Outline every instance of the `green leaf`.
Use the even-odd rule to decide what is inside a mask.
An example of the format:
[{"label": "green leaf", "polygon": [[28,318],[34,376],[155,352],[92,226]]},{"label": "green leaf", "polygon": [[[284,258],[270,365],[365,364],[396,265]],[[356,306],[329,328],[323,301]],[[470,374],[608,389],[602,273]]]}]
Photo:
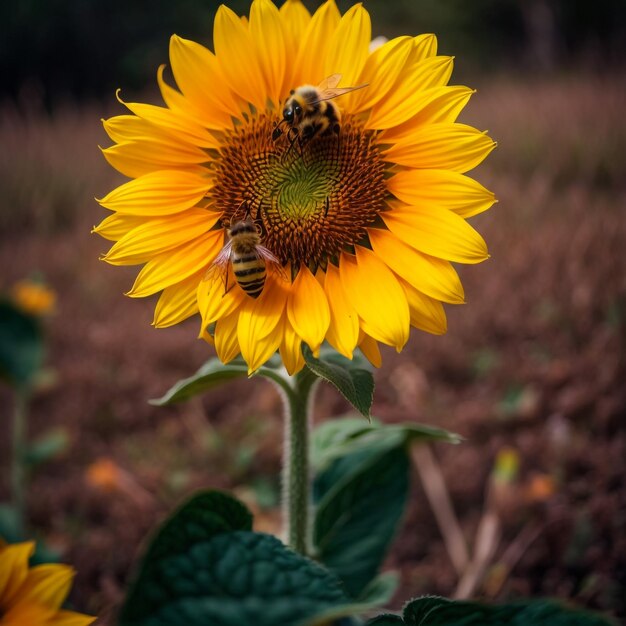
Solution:
[{"label": "green leaf", "polygon": [[[185,401],[233,379],[248,376],[248,367],[243,359],[238,358],[225,365],[217,357],[208,361],[190,377],[182,379],[173,385],[161,398],[150,400],[151,405],[162,406]],[[275,356],[255,373],[272,379],[288,391],[291,391],[288,374],[281,366],[280,360]]]},{"label": "green leaf", "polygon": [[567,608],[554,601],[542,600],[530,600],[501,605],[489,605],[477,602],[461,601],[453,601],[443,598],[427,596],[412,601],[406,605],[403,614],[403,623],[407,626],[525,626],[534,626],[609,626],[612,622],[599,615]]},{"label": "green leaf", "polygon": [[402,448],[403,439],[399,433],[395,438],[387,438],[336,460],[315,479],[314,491],[318,505],[314,522],[313,539],[317,558],[340,577],[350,595],[356,599],[376,575],[394,535],[405,506],[408,488],[409,463],[407,455]]},{"label": "green leaf", "polygon": [[410,469],[408,451],[410,443],[419,440],[438,440],[456,443],[460,438],[444,430],[418,424],[404,424],[383,426],[376,424],[368,425],[354,418],[345,418],[324,423],[313,433],[313,450],[318,472],[314,482],[314,498],[318,504],[313,530],[314,545],[318,559],[339,575],[352,597],[359,597],[378,572],[404,511],[408,487]]},{"label": "green leaf", "polygon": [[382,614],[378,616],[367,622],[366,626],[402,626],[405,624],[401,617],[391,614]]},{"label": "green leaf", "polygon": [[312,457],[314,466],[319,469],[323,469],[328,463],[336,459],[361,449],[385,442],[389,445],[407,445],[413,441],[422,440],[440,441],[450,443],[457,443],[461,442],[461,437],[445,430],[421,424],[411,423],[388,425],[380,425],[377,421],[373,421],[370,425],[364,424],[357,418],[341,418],[336,420],[328,420],[314,431],[312,441]]},{"label": "green leaf", "polygon": [[363,603],[373,607],[378,606],[382,606],[388,603],[392,598],[398,587],[400,579],[398,573],[393,571],[388,571],[379,575],[370,582],[363,590],[358,600]]},{"label": "green leaf", "polygon": [[276,537],[250,532],[251,516],[243,505],[226,494],[208,491],[195,497],[176,512],[157,533],[144,559],[138,578],[130,590],[120,617],[119,626],[205,626],[212,624],[223,626],[240,626],[244,624],[259,626],[302,626],[316,621],[319,616],[333,610],[339,615],[348,615],[353,609],[337,578],[319,565],[287,548]]},{"label": "green leaf", "polygon": [[29,444],[24,454],[24,462],[32,468],[50,460],[67,450],[69,443],[68,433],[65,429],[59,428],[50,431],[35,441]]},{"label": "green leaf", "polygon": [[303,345],[303,354],[307,366],[314,374],[332,384],[352,405],[358,411],[366,418],[370,419],[370,411],[373,399],[374,383],[371,369],[365,358],[357,354],[350,360],[331,350],[323,350],[319,358],[315,358],[308,346]]},{"label": "green leaf", "polygon": [[0,300],[0,377],[4,378],[17,387],[28,387],[34,379],[41,366],[44,351],[41,327],[35,318],[22,312],[7,300]]},{"label": "green leaf", "polygon": [[[178,509],[161,527],[151,541],[150,546],[144,558],[144,565],[149,565],[153,562],[183,552],[199,541],[207,540],[220,533],[238,530],[252,530],[252,515],[242,503],[225,493],[217,491],[206,491],[195,495]],[[140,571],[139,578],[144,573]]]},{"label": "green leaf", "polygon": [[363,421],[362,417],[348,417],[327,420],[316,427],[312,433],[311,442],[311,464],[316,469],[320,469],[328,464],[329,459],[332,455],[332,452],[349,440],[359,435],[371,430],[373,426],[378,426],[378,422],[372,421],[370,425]]}]

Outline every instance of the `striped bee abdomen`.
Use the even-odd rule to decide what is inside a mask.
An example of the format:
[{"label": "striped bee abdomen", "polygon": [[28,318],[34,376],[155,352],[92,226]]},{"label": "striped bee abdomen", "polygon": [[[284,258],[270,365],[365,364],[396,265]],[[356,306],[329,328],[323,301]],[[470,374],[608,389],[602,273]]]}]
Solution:
[{"label": "striped bee abdomen", "polygon": [[261,294],[265,283],[266,275],[266,270],[265,261],[254,253],[240,255],[233,253],[232,260],[232,265],[234,274],[237,282],[244,292],[251,297],[256,298]]}]

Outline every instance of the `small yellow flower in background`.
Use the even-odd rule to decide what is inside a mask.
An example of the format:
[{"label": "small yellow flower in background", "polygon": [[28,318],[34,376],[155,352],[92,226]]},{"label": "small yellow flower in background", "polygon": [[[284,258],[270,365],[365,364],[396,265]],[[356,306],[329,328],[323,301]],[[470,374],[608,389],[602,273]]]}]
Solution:
[{"label": "small yellow flower in background", "polygon": [[74,572],[70,566],[59,564],[44,564],[29,568],[28,561],[34,550],[34,542],[26,542],[9,545],[0,544],[0,626],[86,626],[94,622],[96,618],[72,611],[60,609],[70,590]]},{"label": "small yellow flower in background", "polygon": [[[253,0],[248,20],[221,6],[214,21],[214,51],[174,35],[170,43],[170,64],[178,90],[166,83],[163,65],[157,75],[165,107],[124,102],[130,113],[105,120],[104,127],[115,144],[102,152],[110,164],[131,179],[99,201],[113,212],[94,231],[115,243],[103,259],[114,265],[144,264],[128,295],[141,298],[160,292],[153,324],[158,327],[172,326],[199,312],[202,337],[213,344],[220,359],[226,363],[241,353],[252,373],[278,350],[290,374],[303,368],[302,341],[315,352],[325,340],[349,359],[358,346],[373,364],[380,365],[379,342],[402,350],[412,326],[438,335],[447,331],[443,303],[463,303],[463,287],[451,262],[477,263],[489,257],[484,240],[465,220],[491,207],[495,196],[467,175],[496,145],[485,133],[455,121],[474,91],[465,86],[449,86],[453,57],[438,55],[435,35],[397,37],[369,51],[372,37],[369,13],[358,3],[342,16],[333,0],[327,1],[311,16],[300,0],[288,0],[279,9],[269,0]],[[230,226],[254,221],[249,237],[252,252],[263,250],[265,271],[247,257],[240,261],[252,277],[235,279],[231,265],[235,255],[228,250]],[[304,100],[305,112],[284,110],[291,91],[306,85],[329,100]]]},{"label": "small yellow flower in background", "polygon": [[55,291],[40,282],[28,279],[24,279],[13,285],[10,295],[13,302],[22,312],[35,316],[42,316],[51,312],[54,308],[56,301],[56,295]]}]

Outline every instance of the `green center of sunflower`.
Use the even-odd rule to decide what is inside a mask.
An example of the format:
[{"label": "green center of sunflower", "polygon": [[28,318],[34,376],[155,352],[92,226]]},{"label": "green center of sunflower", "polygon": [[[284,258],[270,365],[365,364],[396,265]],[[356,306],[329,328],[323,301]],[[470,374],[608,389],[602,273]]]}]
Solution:
[{"label": "green center of sunflower", "polygon": [[272,133],[278,118],[262,115],[226,135],[215,169],[215,184],[211,192],[215,208],[223,212],[222,223],[224,227],[249,216],[261,226],[263,244],[284,263],[297,267],[302,263],[314,270],[319,266],[325,267],[329,260],[336,260],[341,250],[348,250],[366,238],[366,227],[373,224],[384,207],[385,188],[383,163],[373,132],[367,131],[355,120],[345,115],[338,135],[315,136],[307,142],[291,141],[286,132],[273,142]]}]

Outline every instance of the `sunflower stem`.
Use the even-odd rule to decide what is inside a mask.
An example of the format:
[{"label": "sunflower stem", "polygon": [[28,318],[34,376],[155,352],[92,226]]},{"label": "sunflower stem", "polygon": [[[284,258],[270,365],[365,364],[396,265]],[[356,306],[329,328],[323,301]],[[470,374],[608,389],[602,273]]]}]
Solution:
[{"label": "sunflower stem", "polygon": [[15,395],[15,406],[13,416],[11,470],[11,489],[12,499],[17,527],[20,533],[24,531],[25,517],[25,483],[26,477],[24,463],[24,454],[26,446],[26,434],[27,410],[30,394],[28,390],[22,389],[18,389]]},{"label": "sunflower stem", "polygon": [[306,367],[293,378],[293,391],[285,395],[285,440],[283,474],[283,519],[287,530],[288,544],[296,551],[302,554],[307,554],[309,535],[310,483],[309,450],[309,432],[313,393],[318,378]]}]

